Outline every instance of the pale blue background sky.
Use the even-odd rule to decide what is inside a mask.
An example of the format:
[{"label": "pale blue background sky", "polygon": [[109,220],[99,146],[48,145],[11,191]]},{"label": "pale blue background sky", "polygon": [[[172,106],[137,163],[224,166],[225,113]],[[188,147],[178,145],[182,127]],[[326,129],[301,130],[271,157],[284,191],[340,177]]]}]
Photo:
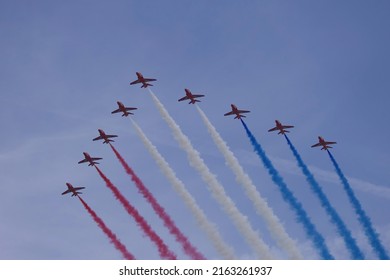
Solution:
[{"label": "pale blue background sky", "polygon": [[158,259],[157,252],[116,201],[92,167],[77,165],[84,151],[104,158],[100,167],[144,215],[154,228],[181,258],[186,257],[139,194],[108,147],[91,141],[96,136],[98,128],[119,136],[115,145],[195,245],[209,258],[219,258],[185,206],[173,190],[135,134],[130,121],[110,114],[119,99],[126,105],[139,107],[135,119],[169,162],[208,215],[219,227],[225,240],[231,244],[241,258],[253,258],[253,253],[207,191],[201,179],[189,165],[154,106],[148,93],[137,86],[129,86],[137,71],[158,80],[152,88],[185,132],[242,211],[280,258],[286,257],[275,245],[216,149],[195,109],[176,100],[184,95],[184,88],[207,95],[200,105],[229,145],[293,238],[297,240],[306,258],[319,258],[254,153],[239,122],[223,116],[231,103],[251,111],[246,122],[281,172],[288,184],[303,204],[337,258],[350,258],[338,236],[301,175],[283,138],[267,132],[276,119],[296,127],[289,136],[320,182],[329,198],[352,231],[368,258],[374,258],[326,154],[310,148],[319,135],[338,143],[333,151],[389,251],[390,231],[389,204],[390,200],[388,126],[389,116],[390,66],[390,3],[386,1],[178,1],[0,1],[0,127],[2,132],[0,154],[0,259],[121,259],[120,255],[100,231],[76,199],[61,196],[66,182],[87,187],[83,197],[138,259]]}]

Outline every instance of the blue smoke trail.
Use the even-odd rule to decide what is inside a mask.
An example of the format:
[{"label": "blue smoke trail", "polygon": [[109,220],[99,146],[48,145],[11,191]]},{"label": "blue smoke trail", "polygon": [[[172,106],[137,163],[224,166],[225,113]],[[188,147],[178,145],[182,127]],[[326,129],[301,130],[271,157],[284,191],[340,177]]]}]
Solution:
[{"label": "blue smoke trail", "polygon": [[243,120],[241,120],[246,132],[249,139],[255,151],[258,155],[271,176],[274,183],[278,186],[283,198],[295,212],[296,215],[299,222],[303,224],[307,236],[311,238],[313,243],[323,259],[334,259],[329,250],[322,235],[319,233],[314,225],[311,221],[306,212],[290,190],[284,182],[283,179],[275,168],[270,160],[265,153],[265,152],[252,134]]},{"label": "blue smoke trail", "polygon": [[307,166],[303,161],[301,157],[296,149],[293,145],[288,137],[284,134],[288,144],[295,157],[297,161],[299,166],[306,177],[307,182],[310,184],[312,190],[320,201],[321,205],[325,210],[327,214],[330,218],[333,224],[336,226],[339,233],[344,240],[345,244],[351,255],[353,259],[364,259],[364,255],[357,245],[356,241],[352,236],[350,232],[341,218],[331,204],[323,191],[321,187],[315,179],[313,175],[309,170]]},{"label": "blue smoke trail", "polygon": [[381,243],[379,237],[378,233],[374,229],[370,219],[365,212],[362,207],[360,203],[349,184],[348,180],[344,175],[332,154],[327,150],[329,156],[333,164],[340,179],[350,201],[354,209],[359,221],[362,226],[367,237],[374,251],[380,259],[388,260],[389,257],[385,249]]}]

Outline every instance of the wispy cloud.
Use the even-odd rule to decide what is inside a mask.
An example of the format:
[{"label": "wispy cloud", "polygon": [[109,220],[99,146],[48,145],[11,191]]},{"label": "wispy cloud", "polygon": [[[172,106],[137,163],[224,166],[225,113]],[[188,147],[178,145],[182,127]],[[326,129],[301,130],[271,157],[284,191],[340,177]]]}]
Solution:
[{"label": "wispy cloud", "polygon": [[[390,199],[390,187],[379,185],[365,181],[361,179],[346,176],[352,186],[360,191],[367,192],[374,195]],[[338,175],[331,171],[324,170],[314,166],[310,166],[310,170],[314,173],[317,178],[322,181],[327,182],[334,184],[338,184],[339,180]],[[283,168],[283,171],[287,172],[294,175],[300,175],[298,168],[292,168],[293,162],[285,159],[275,158],[274,161]]]},{"label": "wispy cloud", "polygon": [[[347,176],[347,178],[350,183],[356,190],[364,192],[383,198],[390,199],[390,186],[379,185],[357,178]],[[282,172],[297,176],[304,177],[294,161],[286,159],[270,156],[273,162],[278,168]],[[310,169],[319,181],[326,182],[333,184],[339,184],[339,179],[337,175],[334,171],[326,170],[320,168],[312,165],[308,165]],[[241,163],[256,166],[259,164],[257,158],[250,151],[243,150],[235,152],[242,158]]]}]

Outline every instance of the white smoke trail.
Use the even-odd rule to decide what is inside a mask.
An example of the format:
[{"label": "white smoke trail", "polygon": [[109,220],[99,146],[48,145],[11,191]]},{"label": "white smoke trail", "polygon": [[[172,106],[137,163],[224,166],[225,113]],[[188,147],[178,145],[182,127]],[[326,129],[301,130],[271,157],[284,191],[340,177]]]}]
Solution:
[{"label": "white smoke trail", "polygon": [[205,214],[185,187],[184,183],[178,178],[173,170],[168,163],[158,151],[157,149],[151,142],[147,137],[142,130],[132,118],[131,120],[133,125],[138,135],[142,141],[144,145],[152,156],[158,165],[160,169],[170,182],[176,192],[180,195],[195,217],[199,225],[205,232],[208,236],[212,242],[217,251],[226,259],[236,259],[235,255],[232,248],[225,243],[220,235],[216,226],[208,220]]},{"label": "white smoke trail", "polygon": [[290,237],[273,211],[268,205],[266,200],[261,196],[250,178],[243,169],[235,156],[226,143],[209,120],[203,111],[196,105],[198,111],[212,138],[219,150],[223,154],[226,163],[231,169],[236,176],[236,180],[244,189],[246,194],[253,204],[258,215],[260,215],[266,222],[268,229],[275,240],[280,247],[287,251],[288,254],[291,259],[301,259],[303,258],[294,240]]},{"label": "white smoke trail", "polygon": [[167,123],[171,129],[174,137],[181,147],[186,153],[191,166],[197,170],[209,188],[209,190],[225,212],[226,212],[231,219],[238,230],[244,237],[246,241],[255,252],[260,259],[273,259],[268,247],[255,231],[253,229],[247,219],[237,208],[232,200],[227,195],[222,186],[208,168],[199,154],[199,152],[194,149],[190,141],[186,135],[184,135],[179,126],[175,122],[161,103],[149,88],[152,98],[162,117]]}]

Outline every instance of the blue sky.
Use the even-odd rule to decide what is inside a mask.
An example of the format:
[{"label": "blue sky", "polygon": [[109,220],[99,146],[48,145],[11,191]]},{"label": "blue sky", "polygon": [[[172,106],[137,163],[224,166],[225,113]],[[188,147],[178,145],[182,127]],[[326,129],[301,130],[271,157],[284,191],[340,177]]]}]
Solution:
[{"label": "blue sky", "polygon": [[195,108],[177,101],[187,88],[206,95],[200,106],[239,159],[242,165],[300,247],[306,258],[319,258],[256,156],[239,122],[223,116],[232,103],[251,112],[245,120],[309,214],[337,258],[348,258],[348,253],[296,166],[294,159],[283,137],[267,133],[276,119],[295,126],[289,137],[313,172],[331,201],[352,232],[368,258],[374,257],[325,152],[309,148],[319,135],[338,143],[332,151],[378,231],[386,248],[390,250],[389,202],[390,198],[388,127],[389,114],[390,68],[389,2],[383,1],[244,1],[9,1],[0,3],[0,95],[0,128],[3,133],[0,149],[0,259],[121,259],[120,255],[96,226],[77,199],[60,196],[67,182],[86,187],[83,197],[138,259],[157,259],[158,253],[134,224],[92,168],[77,164],[84,151],[103,158],[100,168],[138,209],[180,258],[186,257],[136,189],[107,145],[90,141],[97,136],[97,128],[119,136],[114,144],[192,242],[209,258],[219,258],[183,203],[173,190],[138,138],[129,120],[109,114],[116,108],[116,101],[139,108],[134,118],[171,165],[212,221],[217,224],[224,238],[241,258],[253,258],[253,253],[211,196],[200,177],[191,167],[155,108],[147,91],[128,84],[135,79],[135,71],[159,79],[152,89],[191,140],[239,208],[262,235],[277,257],[284,258],[284,253],[279,251],[214,145]]}]

